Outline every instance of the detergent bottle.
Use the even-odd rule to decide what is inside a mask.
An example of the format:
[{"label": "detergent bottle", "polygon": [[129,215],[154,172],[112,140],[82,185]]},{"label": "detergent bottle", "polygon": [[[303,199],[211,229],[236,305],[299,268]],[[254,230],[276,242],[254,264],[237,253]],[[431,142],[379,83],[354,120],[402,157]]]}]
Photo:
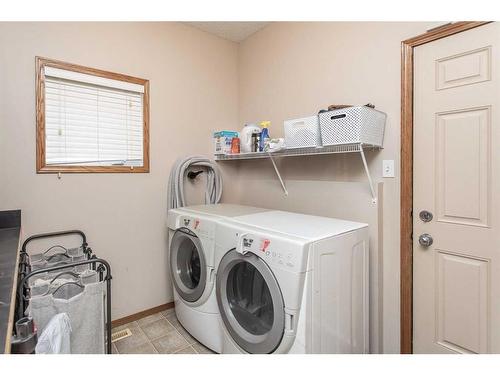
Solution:
[{"label": "detergent bottle", "polygon": [[254,145],[252,139],[252,135],[256,136],[258,137],[261,131],[260,127],[255,124],[246,124],[240,133],[240,153],[246,153],[255,151],[259,151],[252,148]]},{"label": "detergent bottle", "polygon": [[260,137],[259,144],[259,151],[264,151],[265,149],[266,144],[268,141],[270,137],[268,128],[272,122],[268,121],[263,121],[260,123],[261,127]]}]

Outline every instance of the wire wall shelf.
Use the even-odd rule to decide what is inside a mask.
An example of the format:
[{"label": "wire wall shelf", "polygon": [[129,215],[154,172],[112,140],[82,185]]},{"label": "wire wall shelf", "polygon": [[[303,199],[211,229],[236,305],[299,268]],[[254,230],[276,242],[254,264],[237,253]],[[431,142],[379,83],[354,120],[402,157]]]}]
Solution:
[{"label": "wire wall shelf", "polygon": [[365,157],[365,151],[372,150],[380,150],[382,147],[359,143],[351,143],[347,144],[342,144],[319,147],[296,148],[273,152],[258,152],[234,154],[219,154],[215,155],[215,160],[218,161],[244,160],[257,159],[270,159],[286,196],[288,192],[274,159],[276,158],[289,157],[321,155],[332,154],[357,153],[361,156],[369,184],[373,203],[377,203],[376,195],[372,180]]},{"label": "wire wall shelf", "polygon": [[358,143],[352,144],[344,144],[329,146],[286,149],[286,150],[271,153],[267,152],[257,152],[234,154],[219,154],[215,155],[215,160],[219,161],[224,160],[235,160],[258,159],[273,157],[307,156],[312,155],[332,154],[343,153],[349,153],[360,152],[361,150],[378,149],[380,148],[378,147]]}]

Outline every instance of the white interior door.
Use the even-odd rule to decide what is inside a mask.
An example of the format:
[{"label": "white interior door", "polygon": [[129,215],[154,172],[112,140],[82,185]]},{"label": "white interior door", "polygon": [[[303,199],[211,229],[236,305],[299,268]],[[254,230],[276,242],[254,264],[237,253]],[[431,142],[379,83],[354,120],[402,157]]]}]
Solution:
[{"label": "white interior door", "polygon": [[[413,217],[413,256],[414,304],[413,349],[415,353],[500,353],[500,132],[499,101],[500,23],[492,23],[417,47],[414,56],[414,190]],[[419,216],[422,211],[427,211],[433,215],[426,215]]]}]

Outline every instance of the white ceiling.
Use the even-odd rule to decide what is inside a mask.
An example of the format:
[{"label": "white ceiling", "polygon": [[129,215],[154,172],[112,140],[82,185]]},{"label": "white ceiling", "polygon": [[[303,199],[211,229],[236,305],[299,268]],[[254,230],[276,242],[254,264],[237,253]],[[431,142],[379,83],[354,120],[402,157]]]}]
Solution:
[{"label": "white ceiling", "polygon": [[271,22],[185,22],[187,24],[225,39],[235,42],[241,42],[251,35],[269,24]]}]

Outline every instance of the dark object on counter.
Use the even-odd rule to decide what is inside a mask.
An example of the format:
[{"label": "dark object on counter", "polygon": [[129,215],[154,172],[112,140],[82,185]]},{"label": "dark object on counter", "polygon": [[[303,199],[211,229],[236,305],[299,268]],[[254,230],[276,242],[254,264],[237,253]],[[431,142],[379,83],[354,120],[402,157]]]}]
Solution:
[{"label": "dark object on counter", "polygon": [[11,344],[11,354],[35,354],[35,350],[37,342],[37,331],[34,325],[33,321],[31,317],[25,317],[20,319],[16,322],[15,327],[16,334],[12,337]]}]

